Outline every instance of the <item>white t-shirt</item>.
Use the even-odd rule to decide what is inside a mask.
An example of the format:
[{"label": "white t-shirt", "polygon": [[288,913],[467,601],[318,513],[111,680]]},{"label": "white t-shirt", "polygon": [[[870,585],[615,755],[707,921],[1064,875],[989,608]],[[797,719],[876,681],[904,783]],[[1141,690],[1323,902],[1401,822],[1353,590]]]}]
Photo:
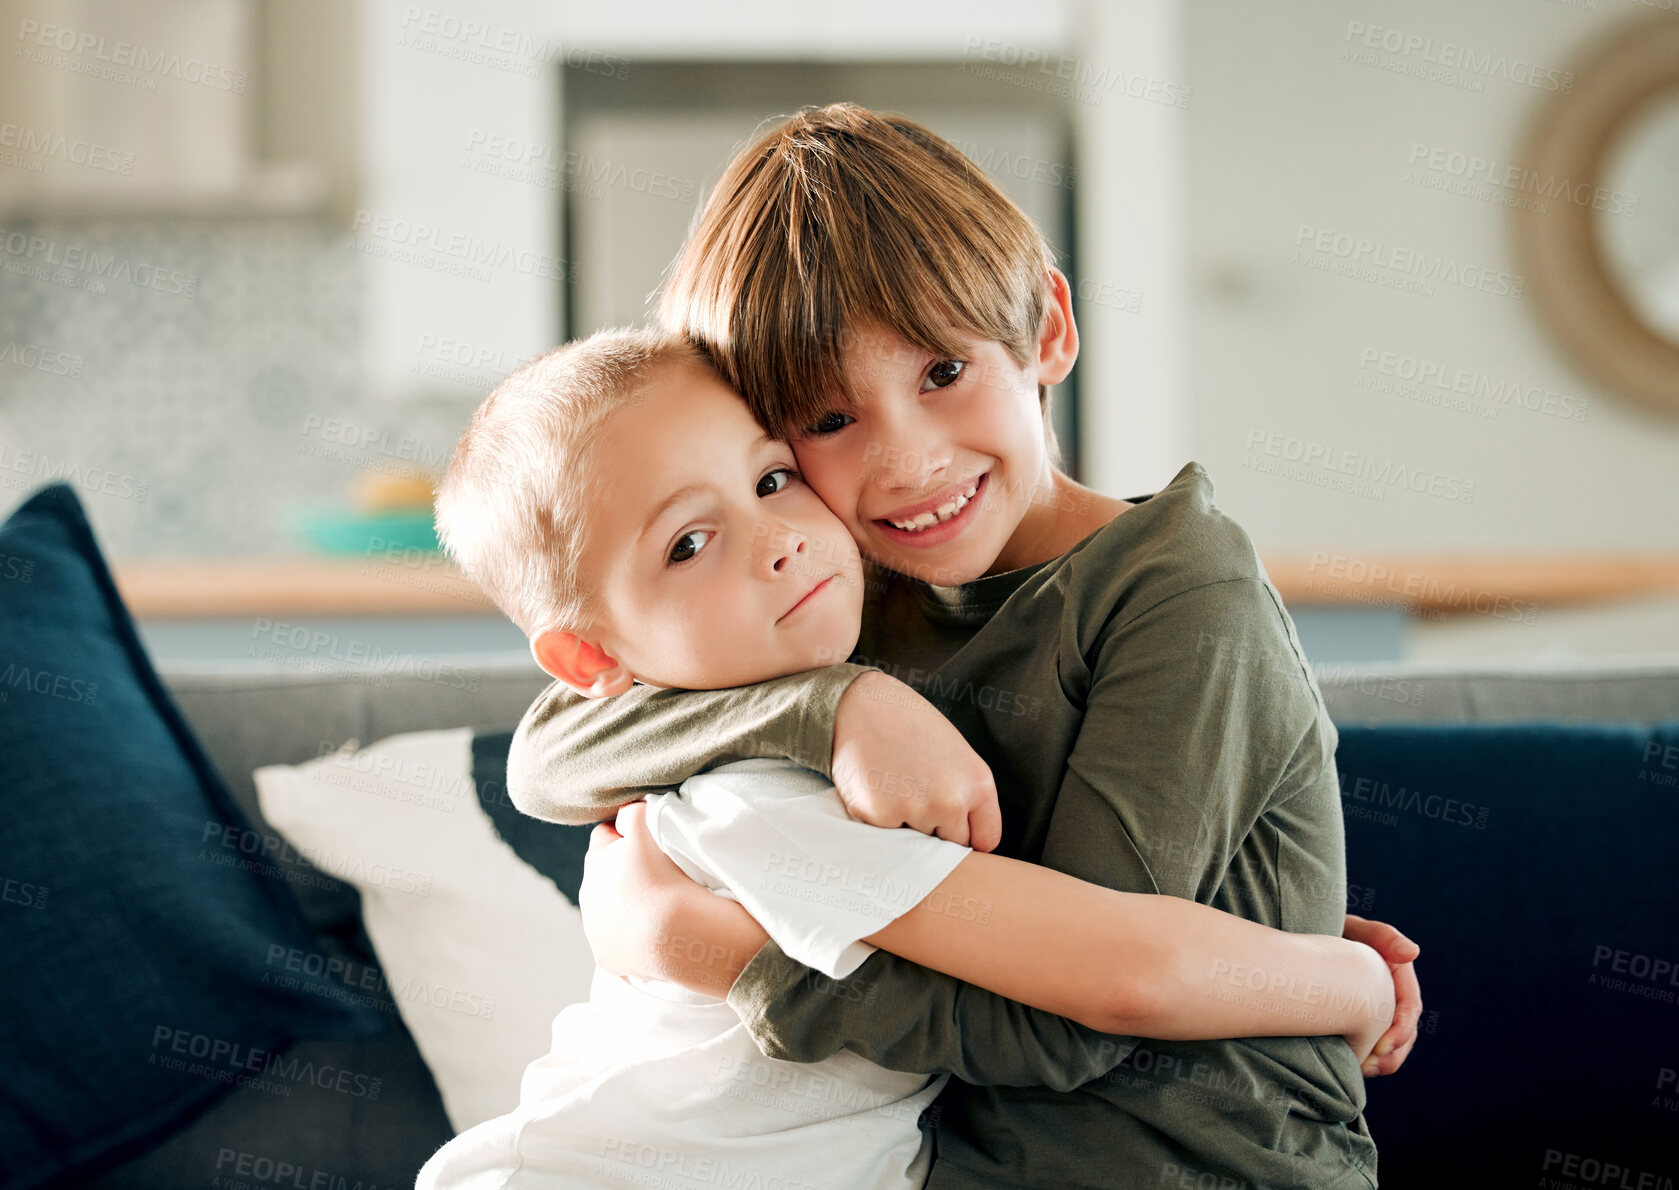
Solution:
[{"label": "white t-shirt", "polygon": [[[463,1132],[438,1151],[419,1173],[416,1190],[555,1190],[574,1187],[737,1188],[741,1190],[865,1190],[922,1186],[929,1166],[916,1120],[941,1090],[946,1077],[888,1071],[845,1050],[815,1064],[766,1059],[728,1003],[666,983],[621,979],[596,969],[588,1002],[566,1007],[553,1022],[551,1051],[525,1069],[518,1108]],[[649,796],[647,820],[653,839],[692,879],[741,903],[787,954],[833,980],[834,994],[857,999],[875,992],[850,976],[874,949],[861,941],[923,900],[969,852],[968,848],[905,829],[885,830],[850,819],[827,778],[784,760],[753,759],[725,765],[688,779],[678,791]]]}]

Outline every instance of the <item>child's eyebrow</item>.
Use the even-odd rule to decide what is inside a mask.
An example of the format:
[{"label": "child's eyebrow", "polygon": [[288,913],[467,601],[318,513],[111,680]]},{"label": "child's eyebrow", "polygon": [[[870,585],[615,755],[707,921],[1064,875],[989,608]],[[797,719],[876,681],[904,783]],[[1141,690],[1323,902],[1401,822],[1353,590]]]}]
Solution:
[{"label": "child's eyebrow", "polygon": [[785,451],[791,453],[792,445],[788,439],[778,438],[765,430],[754,442],[749,451],[749,457],[761,456],[766,453]]},{"label": "child's eyebrow", "polygon": [[[652,510],[635,538],[638,542],[645,537],[656,522],[672,507],[683,500],[709,491],[711,485],[703,483],[691,483],[682,486],[669,494],[657,507]],[[774,438],[766,431],[761,433],[753,442],[749,448],[749,453],[760,453],[766,446],[773,448],[784,444]]]},{"label": "child's eyebrow", "polygon": [[701,483],[690,483],[680,487],[671,493],[652,511],[644,522],[636,538],[638,542],[646,535],[657,521],[673,506],[681,501],[709,490],[709,485]]}]

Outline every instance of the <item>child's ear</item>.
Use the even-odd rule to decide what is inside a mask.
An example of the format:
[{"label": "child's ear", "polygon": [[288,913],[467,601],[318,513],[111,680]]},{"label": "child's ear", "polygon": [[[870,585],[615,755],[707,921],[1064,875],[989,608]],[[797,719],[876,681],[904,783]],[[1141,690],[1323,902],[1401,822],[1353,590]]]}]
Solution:
[{"label": "child's ear", "polygon": [[544,629],[531,638],[532,653],[542,669],[581,696],[594,698],[615,696],[629,689],[635,679],[626,668],[597,644],[568,631],[557,629]]},{"label": "child's ear", "polygon": [[1038,346],[1037,380],[1040,384],[1053,385],[1065,379],[1076,361],[1079,347],[1078,333],[1072,311],[1070,285],[1061,270],[1051,268],[1047,274],[1048,293]]}]

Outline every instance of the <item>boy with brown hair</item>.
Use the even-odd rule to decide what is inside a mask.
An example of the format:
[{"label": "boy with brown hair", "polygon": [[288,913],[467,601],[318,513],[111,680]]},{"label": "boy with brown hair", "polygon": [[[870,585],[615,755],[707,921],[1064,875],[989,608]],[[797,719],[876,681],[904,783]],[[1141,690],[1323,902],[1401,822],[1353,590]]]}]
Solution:
[{"label": "boy with brown hair", "polygon": [[[725,759],[778,754],[833,776],[852,813],[880,825],[909,824],[985,848],[997,834],[987,801],[993,774],[1001,811],[1001,851],[1122,891],[1170,893],[1296,933],[1340,934],[1345,902],[1344,848],[1331,724],[1289,620],[1244,531],[1215,507],[1210,478],[1192,462],[1159,494],[1125,503],[1086,489],[1055,467],[1046,429],[1047,389],[1068,375],[1079,347],[1068,284],[1033,225],[955,148],[911,120],[838,104],[801,113],[736,156],[713,193],[669,279],[660,317],[702,342],[769,432],[788,436],[802,473],[876,566],[854,662],[749,688],[699,692],[636,690],[594,702],[557,683],[525,715],[509,760],[509,791],[527,813],[563,821],[595,821],[627,801]],[[944,1093],[931,1187],[1152,1186],[1205,1177],[1266,1186],[1343,1187],[1376,1183],[1358,1058],[1333,1036],[1169,1043],[1121,1036],[1091,1048],[1004,1000],[891,954],[875,953],[856,973],[877,995],[869,1006],[834,995],[733,905],[720,910],[632,831],[592,852],[590,934],[604,967],[730,990],[727,997],[767,1055],[809,1062],[846,1050],[893,1069],[955,1073]],[[1376,944],[1396,973],[1403,1015],[1366,1069],[1396,1069],[1415,1037],[1414,946],[1391,930],[1347,917],[1346,930]],[[948,746],[918,689],[959,729],[984,763]],[[1207,973],[1234,996],[1267,974],[1227,967]],[[1065,1095],[1042,1089],[1082,1062],[1092,1081]],[[701,941],[722,963],[692,963],[671,938]],[[917,800],[893,796],[887,786],[928,791]]]}]

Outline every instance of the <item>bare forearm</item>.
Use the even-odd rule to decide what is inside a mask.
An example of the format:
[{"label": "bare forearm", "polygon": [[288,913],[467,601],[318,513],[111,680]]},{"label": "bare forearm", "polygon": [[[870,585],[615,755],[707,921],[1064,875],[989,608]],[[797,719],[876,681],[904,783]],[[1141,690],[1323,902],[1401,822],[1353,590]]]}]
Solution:
[{"label": "bare forearm", "polygon": [[[1125,1030],[1166,1040],[1222,1037],[1360,1034],[1392,1020],[1393,985],[1387,966],[1372,948],[1330,936],[1286,933],[1180,898],[1157,897],[1148,917],[1148,954],[1155,956],[1162,977],[1154,995],[1137,997],[1148,1016]],[[1139,967],[1132,978],[1147,976],[1147,967]]]},{"label": "bare forearm", "polygon": [[1382,997],[1392,991],[1385,966],[1371,950],[1339,939],[1283,933],[1181,898],[1116,892],[1052,870],[993,855],[968,856],[926,901],[867,939],[883,949],[1028,1005],[1067,1017],[1102,1032],[1173,1039],[1346,1033],[1381,1011]]}]

